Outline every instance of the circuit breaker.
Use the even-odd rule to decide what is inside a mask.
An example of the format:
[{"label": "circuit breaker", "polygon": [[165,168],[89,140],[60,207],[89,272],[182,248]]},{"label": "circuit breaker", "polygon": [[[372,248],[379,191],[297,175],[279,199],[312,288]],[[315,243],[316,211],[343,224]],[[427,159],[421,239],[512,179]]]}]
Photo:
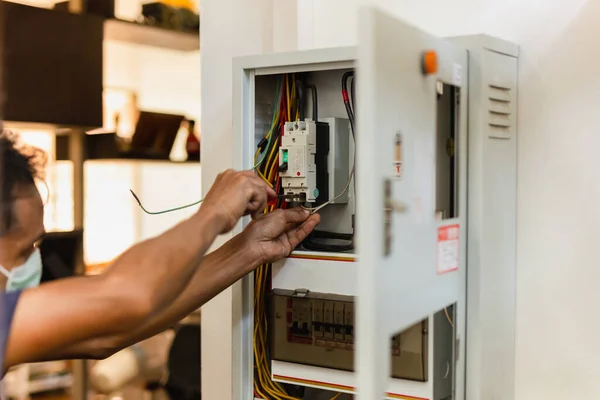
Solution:
[{"label": "circuit breaker", "polygon": [[[275,289],[271,296],[271,354],[275,360],[350,371],[354,371],[354,327],[355,321],[354,312],[355,306],[353,297],[348,296],[317,293],[301,293]],[[393,377],[403,379],[419,381],[428,381],[428,320],[423,320],[390,339],[390,357]]]},{"label": "circuit breaker", "polygon": [[286,122],[284,134],[281,139],[281,145],[279,149],[279,175],[282,181],[281,185],[288,201],[314,203],[319,204],[329,200],[329,173],[328,169],[329,139],[329,127],[327,123],[306,120],[300,121]]}]

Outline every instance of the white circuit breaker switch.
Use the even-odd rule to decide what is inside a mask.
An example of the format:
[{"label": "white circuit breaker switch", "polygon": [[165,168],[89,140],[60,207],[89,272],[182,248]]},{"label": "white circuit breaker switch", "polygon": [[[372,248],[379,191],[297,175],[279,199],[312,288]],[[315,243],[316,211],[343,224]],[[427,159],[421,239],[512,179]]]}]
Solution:
[{"label": "white circuit breaker switch", "polygon": [[298,195],[294,200],[300,200],[312,203],[315,203],[320,194],[317,185],[317,167],[316,163],[317,145],[317,124],[313,121],[298,121],[294,122],[286,122],[279,152],[279,173],[282,180],[282,187],[285,195]]}]

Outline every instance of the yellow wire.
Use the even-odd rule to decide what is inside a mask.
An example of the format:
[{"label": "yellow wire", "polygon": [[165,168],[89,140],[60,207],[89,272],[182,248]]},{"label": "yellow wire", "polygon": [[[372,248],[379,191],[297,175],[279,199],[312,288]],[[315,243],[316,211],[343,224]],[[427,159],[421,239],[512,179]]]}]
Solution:
[{"label": "yellow wire", "polygon": [[[273,175],[274,170],[275,171],[274,167],[274,163],[275,163],[278,157],[278,153],[276,154],[272,151],[267,162],[267,170],[268,174],[267,177],[269,182],[273,182],[275,178]],[[273,151],[275,148],[274,146]]]},{"label": "yellow wire", "polygon": [[[263,358],[264,352],[261,351],[264,345],[261,327],[262,323],[255,324],[255,336],[254,351],[257,362],[259,366],[259,372],[258,376],[260,384],[264,390],[266,392],[273,397],[274,394],[265,380],[263,368],[264,363]],[[263,274],[265,266],[263,265],[258,272],[256,287],[259,291],[255,294],[255,303],[257,320],[262,322],[263,315],[263,311],[260,305],[262,298],[263,291],[262,290]],[[260,346],[257,347],[257,341]],[[263,394],[266,399],[268,397]],[[277,397],[276,393],[274,397]]]},{"label": "yellow wire", "polygon": [[[266,293],[269,267],[268,265],[263,265],[257,269],[255,277],[255,295],[254,299],[255,313],[254,340],[253,346],[258,378],[254,383],[255,392],[264,398],[272,400],[298,400],[288,395],[280,384],[272,380],[268,361],[266,353],[266,342],[268,326],[264,322],[266,317],[264,306],[266,302],[264,298]],[[258,169],[259,175],[273,187],[278,180],[278,173],[274,167],[279,154],[275,149],[279,147],[275,145],[266,157],[266,168],[264,173]],[[295,80],[292,81],[290,94],[290,78],[287,74],[285,79],[288,116],[288,120],[291,120],[292,111],[295,107]],[[277,115],[266,138],[268,138],[275,134],[275,130],[281,118],[280,110]],[[270,206],[265,208],[264,213],[272,212],[276,206]],[[255,157],[255,162],[259,155],[258,151]],[[299,111],[295,110],[297,116]]]},{"label": "yellow wire", "polygon": [[[280,117],[281,116],[280,111],[278,111],[272,125],[269,130],[265,138],[269,140],[272,135],[275,128],[278,124]],[[264,175],[260,170],[261,169],[257,168],[255,169],[260,177],[268,184],[272,187],[273,187],[273,185],[272,181],[268,179]],[[259,149],[255,154],[255,163],[258,163],[258,158],[260,154],[260,153]],[[273,151],[274,149],[278,147],[277,145],[274,145],[269,156],[270,158]],[[269,165],[269,161],[267,161],[267,166]],[[268,168],[267,171],[269,171]]]},{"label": "yellow wire", "polygon": [[297,95],[297,91],[295,75],[293,73],[292,76],[292,97],[291,101],[292,105],[292,112],[295,108],[297,113],[291,112],[288,115],[289,122],[295,119],[291,116],[298,114],[297,103],[297,98],[296,100]]},{"label": "yellow wire", "polygon": [[[287,394],[280,384],[272,381],[265,349],[267,345],[266,340],[268,326],[262,323],[265,317],[263,305],[266,303],[259,297],[259,308],[260,326],[258,332],[260,346],[262,350],[260,356],[260,371],[259,378],[262,384],[266,386],[265,391],[269,392],[270,395],[277,398],[281,397],[285,399],[296,400]],[[276,182],[276,178],[277,174],[274,169],[274,164],[278,155],[275,151],[274,146],[268,157],[266,166],[267,178],[269,182]],[[266,281],[268,278],[268,267],[263,268],[260,284],[260,289],[259,296],[264,295],[266,287]],[[286,92],[289,100],[289,75],[286,79]],[[270,205],[267,212],[272,212],[275,207]],[[266,385],[263,379],[263,377],[266,381]]]},{"label": "yellow wire", "polygon": [[[266,344],[264,331],[259,328],[258,337],[259,347],[256,352],[257,360],[259,363],[259,378],[260,382],[263,386],[264,391],[268,393],[274,400],[279,400],[280,398],[292,400],[296,400],[285,393],[283,389],[280,385],[272,381],[267,365],[266,353],[264,351]],[[259,309],[258,316],[260,322],[264,321],[264,309],[259,305],[265,302],[261,301],[264,291],[260,291],[257,297]],[[266,278],[266,274],[263,274],[259,282],[259,289]],[[264,327],[262,323],[258,324],[261,328]]]},{"label": "yellow wire", "polygon": [[334,400],[338,398],[338,397],[342,395],[341,391],[340,393],[338,393],[334,396],[331,398],[330,399],[330,400]]},{"label": "yellow wire", "polygon": [[452,328],[454,328],[454,324],[448,312],[447,308],[444,309],[445,315]]},{"label": "yellow wire", "polygon": [[291,109],[289,83],[289,79],[287,74],[285,80],[286,87],[286,91],[287,107],[287,112],[288,118],[290,114],[291,116]]},{"label": "yellow wire", "polygon": [[[255,316],[256,320],[254,332],[255,334],[254,346],[255,360],[258,370],[258,381],[254,384],[256,393],[266,398],[276,400],[297,400],[289,396],[278,383],[272,381],[266,356],[266,326],[262,323],[264,320],[264,297],[267,275],[267,266],[261,266],[257,271],[255,286]],[[274,147],[268,157],[267,165],[271,165],[274,158]],[[274,205],[264,209],[266,213],[274,210]],[[273,175],[273,168],[268,175]],[[269,179],[269,183],[274,182]]]},{"label": "yellow wire", "polygon": [[[260,169],[257,168],[256,171],[259,176],[260,177],[271,187],[273,187],[272,183],[267,180],[267,179],[260,170]],[[255,160],[257,159],[260,152],[260,150],[257,150],[256,154],[255,152]]]},{"label": "yellow wire", "polygon": [[[280,384],[271,380],[271,376],[270,371],[268,367],[268,361],[266,356],[266,352],[261,353],[261,357],[263,369],[263,373],[268,383],[272,386],[272,391],[271,395],[276,396],[280,396],[285,399],[296,400],[295,398],[289,396],[281,386]],[[266,324],[262,325],[261,323],[260,340],[262,344],[261,348],[265,349],[267,345],[266,340],[268,333],[268,325]],[[261,314],[260,312],[261,321],[263,321],[265,317],[265,312],[262,306],[266,302],[262,298],[260,302],[260,306]],[[268,270],[269,269],[265,268],[264,273],[262,284],[266,287],[266,281],[268,278]],[[269,212],[274,211],[275,207],[270,205]],[[260,292],[263,297],[265,292],[264,289]]]}]

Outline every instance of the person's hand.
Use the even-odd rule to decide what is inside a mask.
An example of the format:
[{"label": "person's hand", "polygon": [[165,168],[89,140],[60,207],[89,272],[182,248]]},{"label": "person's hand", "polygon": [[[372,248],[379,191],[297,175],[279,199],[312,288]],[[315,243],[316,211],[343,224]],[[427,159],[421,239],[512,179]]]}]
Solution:
[{"label": "person's hand", "polygon": [[275,262],[289,255],[314,229],[321,220],[318,214],[311,214],[307,211],[301,208],[284,210],[279,209],[267,214],[263,214],[252,221],[239,236],[241,246],[256,252],[257,265]]},{"label": "person's hand", "polygon": [[205,198],[201,207],[201,212],[214,216],[218,225],[220,235],[229,232],[235,225],[241,217],[251,214],[254,218],[261,215],[267,203],[269,197],[275,197],[276,193],[261,179],[252,171],[235,172],[230,169],[218,175],[209,192]]}]

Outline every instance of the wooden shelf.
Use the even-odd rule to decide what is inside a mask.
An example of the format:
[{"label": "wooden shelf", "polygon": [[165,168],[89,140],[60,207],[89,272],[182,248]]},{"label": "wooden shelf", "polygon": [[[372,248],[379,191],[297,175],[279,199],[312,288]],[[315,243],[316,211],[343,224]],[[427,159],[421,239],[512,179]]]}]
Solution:
[{"label": "wooden shelf", "polygon": [[137,162],[160,163],[164,163],[176,165],[191,164],[196,164],[200,165],[200,161],[198,160],[172,161],[174,160],[166,159],[153,158],[149,157],[148,158],[140,157],[108,157],[106,158],[89,158],[84,161],[89,162],[109,162],[113,163],[118,162]]},{"label": "wooden shelf", "polygon": [[112,40],[168,49],[182,51],[196,51],[200,49],[200,44],[199,33],[193,33],[181,32],[139,23],[113,19],[106,19],[104,25],[104,32],[105,40]]}]

